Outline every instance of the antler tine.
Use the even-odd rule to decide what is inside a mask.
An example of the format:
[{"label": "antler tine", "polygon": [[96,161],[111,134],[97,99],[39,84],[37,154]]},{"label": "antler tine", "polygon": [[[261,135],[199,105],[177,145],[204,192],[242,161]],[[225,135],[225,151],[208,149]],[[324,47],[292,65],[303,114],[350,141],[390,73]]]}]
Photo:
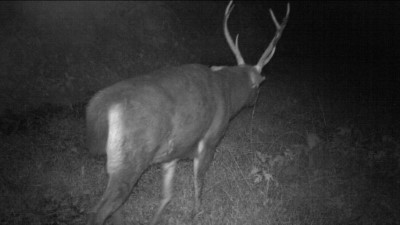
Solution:
[{"label": "antler tine", "polygon": [[273,56],[275,52],[276,48],[276,46],[287,24],[290,12],[290,5],[288,2],[287,7],[286,15],[284,18],[281,24],[279,24],[272,10],[271,9],[269,10],[273,21],[275,25],[277,30],[276,31],[274,37],[265,51],[262,55],[257,64],[255,67],[257,71],[261,72],[262,68],[268,63]]},{"label": "antler tine", "polygon": [[238,35],[236,36],[235,43],[234,43],[232,38],[230,34],[228,29],[227,24],[230,14],[234,7],[233,2],[232,0],[231,0],[226,8],[225,12],[224,21],[223,28],[224,26],[224,34],[228,44],[230,47],[236,58],[238,65],[244,65],[245,63],[243,58],[240,52],[238,45]]}]

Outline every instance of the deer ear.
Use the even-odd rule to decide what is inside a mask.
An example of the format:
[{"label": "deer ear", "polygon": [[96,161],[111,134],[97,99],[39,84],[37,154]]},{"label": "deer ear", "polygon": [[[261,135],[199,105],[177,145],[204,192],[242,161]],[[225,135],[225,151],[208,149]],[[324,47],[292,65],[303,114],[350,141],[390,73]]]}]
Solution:
[{"label": "deer ear", "polygon": [[257,88],[265,79],[266,78],[259,73],[254,71],[251,71],[250,73],[250,77],[252,88]]}]

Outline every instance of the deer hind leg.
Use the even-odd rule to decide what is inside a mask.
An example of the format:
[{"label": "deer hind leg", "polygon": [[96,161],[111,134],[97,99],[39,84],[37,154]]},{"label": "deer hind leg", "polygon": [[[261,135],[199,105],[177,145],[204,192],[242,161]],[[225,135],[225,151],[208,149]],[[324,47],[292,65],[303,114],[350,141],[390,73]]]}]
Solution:
[{"label": "deer hind leg", "polygon": [[192,217],[195,217],[199,212],[201,205],[201,198],[202,190],[204,183],[204,178],[207,171],[213,158],[215,150],[216,145],[206,141],[204,139],[199,142],[197,151],[197,155],[194,159],[194,180],[195,194],[195,198],[194,205],[192,213]]},{"label": "deer hind leg", "polygon": [[95,207],[89,216],[88,225],[103,225],[108,217],[115,213],[112,218],[114,225],[118,225],[122,224],[122,218],[120,212],[118,210],[127,199],[134,185],[140,176],[143,171],[138,171],[128,166],[127,168],[121,168],[121,170],[117,172],[110,174],[108,184],[105,192],[102,197],[100,201]]},{"label": "deer hind leg", "polygon": [[121,207],[115,211],[111,216],[111,220],[113,225],[121,225],[125,224],[124,221],[124,219],[122,213],[122,207]]},{"label": "deer hind leg", "polygon": [[173,178],[175,171],[176,165],[178,160],[176,159],[170,162],[162,164],[163,172],[163,198],[157,211],[151,223],[151,225],[156,225],[159,220],[159,218],[165,207],[168,204],[172,197],[173,188],[172,187]]}]

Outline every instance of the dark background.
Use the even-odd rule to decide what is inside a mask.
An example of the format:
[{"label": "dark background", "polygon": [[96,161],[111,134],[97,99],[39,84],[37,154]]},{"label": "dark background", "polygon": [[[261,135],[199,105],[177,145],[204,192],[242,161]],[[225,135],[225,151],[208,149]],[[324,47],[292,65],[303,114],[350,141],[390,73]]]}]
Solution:
[{"label": "dark background", "polygon": [[[153,70],[168,65],[179,65],[185,63],[198,63],[210,65],[234,64],[234,59],[225,42],[222,32],[222,17],[227,2],[179,2],[2,2],[0,6],[1,70],[0,78],[3,82],[0,90],[2,102],[1,111],[10,110],[16,113],[22,113],[44,103],[67,105],[85,101],[95,91],[117,80]],[[320,2],[295,1],[291,3],[291,11],[289,23],[279,44],[275,58],[284,57],[291,60],[282,66],[292,67],[296,66],[322,69],[322,73],[315,77],[299,77],[299,79],[323,80],[324,84],[316,83],[316,85],[328,85],[333,93],[338,89],[344,99],[349,94],[360,94],[364,96],[382,96],[386,99],[395,96],[399,85],[398,70],[399,50],[398,46],[399,34],[399,3],[382,1]],[[256,63],[272,37],[275,30],[267,9],[272,8],[280,20],[284,15],[286,2],[271,1],[245,2],[238,1],[229,22],[231,33],[240,33],[240,48],[247,63]],[[396,104],[397,99],[392,99],[390,104]]]},{"label": "dark background", "polygon": [[[165,220],[173,224],[286,224],[289,220],[296,224],[399,224],[400,153],[399,90],[399,57],[400,3],[386,1],[291,1],[291,11],[288,24],[278,44],[275,55],[262,71],[266,78],[260,89],[257,105],[237,115],[220,144],[209,172],[204,199],[204,212],[198,219],[185,221],[192,205],[192,162],[179,163],[176,179],[176,196],[166,211]],[[85,224],[89,210],[102,195],[107,182],[105,158],[89,156],[85,142],[85,106],[94,93],[118,81],[150,72],[163,67],[194,63],[209,65],[235,65],[235,59],[224,38],[222,27],[223,14],[229,1],[102,2],[2,1],[0,5],[0,166],[0,224]],[[229,20],[229,28],[232,35],[240,34],[239,46],[245,61],[252,66],[256,63],[274,35],[275,28],[268,11],[272,7],[279,22],[284,16],[287,2],[275,1],[236,1]],[[124,207],[125,220],[144,225],[150,219],[159,203],[161,182],[160,167],[154,166],[144,173]]]}]

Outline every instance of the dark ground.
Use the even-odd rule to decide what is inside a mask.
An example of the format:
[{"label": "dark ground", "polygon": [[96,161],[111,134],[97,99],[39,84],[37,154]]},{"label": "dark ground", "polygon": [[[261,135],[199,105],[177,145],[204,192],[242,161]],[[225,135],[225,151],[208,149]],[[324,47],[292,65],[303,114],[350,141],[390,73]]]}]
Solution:
[{"label": "dark ground", "polygon": [[[399,14],[400,4],[396,2],[325,2],[292,2],[290,19],[274,57],[264,70],[267,79],[261,87],[257,108],[244,109],[232,122],[208,173],[204,196],[203,213],[193,221],[188,218],[193,200],[192,163],[187,161],[180,162],[175,181],[174,197],[163,216],[164,224],[399,224],[400,149],[398,113],[399,109]],[[1,37],[0,52],[0,126],[1,130],[0,185],[0,224],[85,224],[87,210],[98,201],[106,186],[105,158],[89,156],[84,141],[84,107],[94,92],[119,80],[151,71],[165,66],[198,63],[209,65],[234,65],[234,60],[222,36],[222,15],[227,2],[71,2],[1,2],[0,7]],[[240,33],[240,47],[246,62],[255,63],[273,36],[274,28],[267,9],[272,7],[278,18],[282,18],[285,6],[283,2],[237,2],[230,20],[231,33]],[[160,200],[161,178],[159,166],[154,166],[143,175],[123,209],[126,220],[134,224],[147,224],[151,219]]]}]

